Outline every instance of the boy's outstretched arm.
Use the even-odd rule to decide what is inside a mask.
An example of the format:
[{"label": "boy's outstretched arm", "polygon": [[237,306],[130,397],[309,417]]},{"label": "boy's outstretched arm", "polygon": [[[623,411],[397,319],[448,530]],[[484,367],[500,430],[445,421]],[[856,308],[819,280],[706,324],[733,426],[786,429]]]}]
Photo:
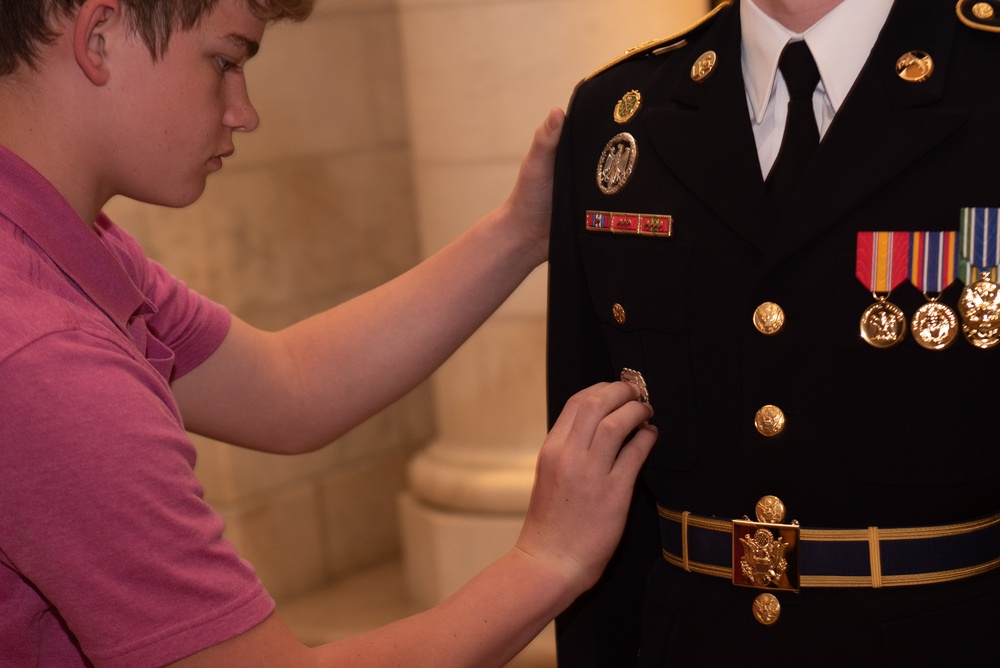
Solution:
[{"label": "boy's outstretched arm", "polygon": [[479,220],[457,240],[405,274],[346,303],[275,333],[260,331],[235,318],[225,341],[210,359],[174,384],[174,391],[189,429],[228,442],[271,451],[300,452],[323,446],[412,389],[452,354],[547,256],[554,156],[563,121],[563,112],[554,108],[535,134],[511,195],[502,205]]},{"label": "boy's outstretched arm", "polygon": [[[636,477],[657,436],[656,428],[645,423],[653,414],[648,404],[639,403],[637,387],[621,382],[599,384],[572,396],[541,448],[527,517],[515,546],[443,603],[427,611],[366,634],[313,649],[300,645],[276,614],[248,632],[176,663],[177,668],[199,668],[203,666],[420,666],[479,667],[504,665],[578,595],[595,583],[620,538]],[[637,430],[632,439],[621,445],[632,430]]]}]

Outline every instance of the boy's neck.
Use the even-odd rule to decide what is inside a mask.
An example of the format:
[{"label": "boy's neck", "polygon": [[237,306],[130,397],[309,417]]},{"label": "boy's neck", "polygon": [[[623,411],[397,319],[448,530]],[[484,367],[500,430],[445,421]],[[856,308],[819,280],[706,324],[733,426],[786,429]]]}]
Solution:
[{"label": "boy's neck", "polygon": [[100,128],[94,126],[92,134],[78,131],[81,126],[88,127],[88,119],[79,114],[80,108],[67,108],[66,100],[76,99],[69,95],[52,96],[47,94],[45,89],[35,84],[37,77],[23,71],[0,79],[0,144],[17,155],[47,179],[66,200],[86,224],[92,227],[100,211],[111,195],[104,196],[100,194],[92,160],[95,151],[85,144],[96,139]]},{"label": "boy's neck", "polygon": [[844,0],[752,0],[762,11],[795,33],[802,33],[816,23],[837,6]]}]

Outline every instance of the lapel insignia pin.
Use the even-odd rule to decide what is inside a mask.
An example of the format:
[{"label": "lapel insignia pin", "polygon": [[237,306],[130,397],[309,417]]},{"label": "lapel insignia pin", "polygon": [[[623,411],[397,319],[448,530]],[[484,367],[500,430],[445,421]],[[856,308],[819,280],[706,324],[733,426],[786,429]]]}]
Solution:
[{"label": "lapel insignia pin", "polygon": [[641,94],[637,90],[632,90],[625,94],[618,102],[614,110],[614,121],[619,124],[624,124],[631,120],[641,106]]},{"label": "lapel insignia pin", "polygon": [[927,53],[920,51],[910,51],[899,58],[896,64],[896,70],[899,77],[906,81],[914,83],[920,83],[929,79],[933,72],[934,68],[933,60]]},{"label": "lapel insignia pin", "polygon": [[690,77],[695,82],[700,82],[704,80],[713,72],[717,62],[717,54],[710,50],[702,54],[696,61],[692,67]]},{"label": "lapel insignia pin", "polygon": [[602,152],[597,169],[597,183],[601,192],[606,195],[614,195],[623,189],[631,177],[637,158],[637,147],[634,137],[628,133],[620,133],[610,140]]}]

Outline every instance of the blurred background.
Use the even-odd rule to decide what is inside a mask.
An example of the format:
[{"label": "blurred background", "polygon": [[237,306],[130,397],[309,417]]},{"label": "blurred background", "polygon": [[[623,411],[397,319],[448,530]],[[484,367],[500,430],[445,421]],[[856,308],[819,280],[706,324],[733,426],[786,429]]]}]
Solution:
[{"label": "blurred background", "polygon": [[[273,25],[247,71],[250,93],[262,119],[257,132],[236,138],[237,151],[195,206],[173,211],[117,198],[106,212],[139,240],[148,253],[185,281],[254,325],[273,330],[346,300],[401,273],[442,246],[507,197],[534,130],[554,105],[565,109],[577,81],[633,46],[679,32],[708,12],[711,0],[320,0],[306,23]],[[321,452],[292,458],[259,454],[194,436],[200,455],[196,470],[208,500],[226,520],[228,537],[255,567],[289,625],[304,642],[316,644],[366,630],[438,602],[513,544],[526,508],[537,450],[544,437],[545,267],[541,268],[431,380]],[[551,628],[511,665],[540,667],[555,665]]]}]

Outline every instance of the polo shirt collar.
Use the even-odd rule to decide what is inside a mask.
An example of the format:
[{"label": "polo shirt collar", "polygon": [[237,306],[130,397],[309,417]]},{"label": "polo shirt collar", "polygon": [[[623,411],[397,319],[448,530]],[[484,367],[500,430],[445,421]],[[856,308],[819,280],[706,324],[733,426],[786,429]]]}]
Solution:
[{"label": "polo shirt collar", "polygon": [[155,310],[137,287],[125,268],[100,238],[113,224],[101,213],[92,231],[61,194],[35,169],[5,147],[0,146],[0,214],[8,219],[34,241],[41,249],[77,287],[123,331],[127,333],[129,320],[138,312],[149,312]]},{"label": "polo shirt collar", "polygon": [[826,95],[835,113],[840,108],[868,58],[893,4],[893,0],[845,0],[803,33],[794,33],[767,15],[750,0],[740,2],[740,15],[743,37],[743,68],[750,107],[756,123],[761,123],[773,90],[779,58],[786,42],[796,39],[805,39],[817,64]]}]

